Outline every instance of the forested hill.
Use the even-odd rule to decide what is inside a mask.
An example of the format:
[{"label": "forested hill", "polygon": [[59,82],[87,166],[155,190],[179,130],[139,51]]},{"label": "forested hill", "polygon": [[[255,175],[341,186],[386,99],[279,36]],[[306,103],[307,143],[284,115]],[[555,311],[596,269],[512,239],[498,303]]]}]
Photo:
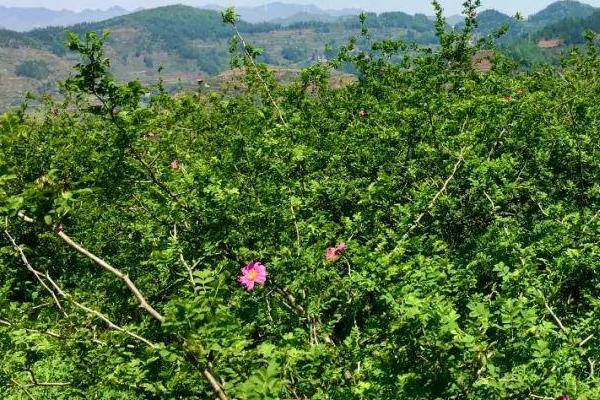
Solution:
[{"label": "forested hill", "polygon": [[[36,93],[52,91],[55,81],[64,78],[73,61],[64,44],[67,39],[66,30],[79,34],[91,31],[110,31],[111,35],[106,48],[112,57],[111,72],[120,80],[140,80],[146,83],[156,82],[159,78],[158,68],[162,67],[162,77],[167,87],[173,90],[195,84],[197,78],[218,75],[229,67],[228,41],[233,33],[231,27],[224,26],[220,11],[205,10],[187,6],[177,5],[141,11],[100,22],[78,24],[65,28],[59,27],[39,29],[24,33],[0,31],[0,90],[4,97],[0,101],[0,111],[21,101],[23,93],[28,90]],[[283,25],[271,23],[251,23],[240,21],[238,27],[250,43],[265,50],[260,60],[277,67],[296,70],[317,60],[331,57],[350,37],[360,33],[360,25],[357,17],[343,17],[331,22],[299,22]],[[412,16],[404,13],[369,14],[368,23],[375,38],[394,37],[427,45],[435,42],[433,24],[425,15]]]},{"label": "forested hill", "polygon": [[[573,20],[577,20],[584,19],[590,16],[597,10],[590,5],[571,0],[565,0],[550,4],[549,6],[525,19],[520,20],[495,10],[486,10],[480,13],[477,18],[478,28],[476,32],[478,36],[482,36],[487,35],[499,29],[506,24],[509,28],[503,39],[505,43],[519,39],[525,35],[534,34],[550,25],[557,24],[568,24]],[[458,26],[459,30],[463,25],[461,22]],[[579,30],[580,37],[584,28]]]},{"label": "forested hill", "polygon": [[[80,35],[89,31],[112,32],[106,46],[112,59],[111,72],[120,80],[139,80],[145,83],[157,82],[162,76],[167,88],[174,91],[186,87],[194,87],[198,77],[213,77],[223,73],[229,67],[228,40],[234,31],[224,25],[219,11],[176,5],[140,11],[99,22],[79,24],[67,27],[44,28],[22,33],[0,29],[0,94],[0,112],[19,103],[25,92],[46,93],[55,91],[57,81],[63,79],[74,61],[65,48],[66,30]],[[284,20],[279,23],[252,23],[240,21],[238,27],[252,45],[265,50],[258,60],[286,71],[295,71],[316,61],[331,58],[348,39],[360,33],[360,24],[357,17],[342,16],[333,20],[309,21]],[[482,11],[478,17],[479,27],[475,35],[479,37],[488,35],[504,25],[509,25],[509,30],[500,43],[504,45],[514,44],[510,52],[531,65],[531,59],[548,60],[548,52],[538,49],[532,41],[545,35],[554,35],[556,31],[564,31],[565,43],[576,43],[585,27],[594,29],[593,7],[574,1],[560,1],[522,21],[494,10]],[[410,15],[400,11],[367,15],[366,25],[370,28],[372,39],[395,38],[424,45],[436,45],[433,22],[425,15]],[[551,23],[548,33],[537,33]]]},{"label": "forested hill", "polygon": [[589,29],[597,33],[600,32],[600,10],[598,10],[587,17],[583,18],[573,18],[565,19],[545,27],[538,32],[537,37],[541,39],[544,38],[557,38],[567,45],[582,44],[585,40],[582,34],[584,30]]}]

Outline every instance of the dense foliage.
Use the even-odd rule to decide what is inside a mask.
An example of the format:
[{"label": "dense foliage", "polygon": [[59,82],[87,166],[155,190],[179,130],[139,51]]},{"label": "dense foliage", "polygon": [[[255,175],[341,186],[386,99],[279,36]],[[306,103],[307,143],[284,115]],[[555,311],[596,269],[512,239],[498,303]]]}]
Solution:
[{"label": "dense foliage", "polygon": [[49,68],[48,64],[45,60],[41,59],[35,59],[33,60],[28,60],[21,63],[16,67],[16,75],[21,76],[27,77],[35,79],[42,80],[47,78],[49,73]]},{"label": "dense foliage", "polygon": [[583,18],[571,18],[560,21],[545,27],[537,33],[536,37],[543,38],[559,38],[569,45],[585,43],[581,33],[581,32],[587,29],[590,29],[596,32],[600,31],[600,11],[597,11],[587,17]]},{"label": "dense foliage", "polygon": [[[3,220],[0,257],[0,396],[4,399],[281,399],[553,399],[563,394],[575,399],[599,399],[600,385],[594,366],[600,355],[600,276],[600,179],[600,58],[594,46],[572,53],[559,70],[514,71],[510,62],[498,56],[490,73],[473,71],[470,59],[482,43],[472,46],[476,2],[466,1],[464,30],[447,32],[438,6],[439,51],[416,48],[397,41],[372,41],[369,51],[357,51],[355,43],[370,39],[367,27],[329,64],[318,64],[306,69],[295,83],[280,86],[254,58],[258,53],[237,33],[230,46],[239,53],[234,61],[246,71],[234,93],[169,97],[160,84],[146,89],[138,83],[120,84],[112,80],[102,44],[106,37],[72,35],[69,47],[83,58],[64,87],[66,98],[58,102],[47,98],[41,110],[28,114],[24,107],[0,118],[0,214]],[[247,292],[237,280],[242,266],[258,261],[267,268],[267,281]],[[351,63],[360,76],[358,82],[335,88],[329,85],[330,68]],[[235,15],[229,10],[223,20],[236,26]]]}]

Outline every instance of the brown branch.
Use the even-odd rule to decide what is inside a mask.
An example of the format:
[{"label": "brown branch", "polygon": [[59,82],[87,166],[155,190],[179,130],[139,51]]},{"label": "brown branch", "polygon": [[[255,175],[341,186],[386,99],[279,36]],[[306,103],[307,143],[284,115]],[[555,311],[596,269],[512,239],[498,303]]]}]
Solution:
[{"label": "brown branch", "polygon": [[193,273],[195,267],[199,264],[200,260],[197,260],[191,267],[189,264],[185,259],[183,255],[184,254],[180,252],[180,260],[186,269],[188,274],[188,277],[190,281],[194,293],[196,293],[198,289],[197,288],[194,280]]},{"label": "brown branch", "polygon": [[204,369],[203,374],[208,381],[211,386],[213,390],[220,400],[229,400],[225,393],[218,382],[208,369]]},{"label": "brown branch", "polygon": [[29,375],[33,386],[54,387],[60,387],[71,386],[71,382],[39,382],[36,378],[32,370],[28,369],[27,372]]},{"label": "brown branch", "polygon": [[262,77],[254,59],[253,55],[249,53],[247,45],[244,38],[239,31],[236,24],[233,25],[235,34],[238,38],[243,46],[244,52],[246,56],[250,61],[255,70],[256,75],[259,80],[265,88],[268,97],[278,114],[280,120],[284,126],[287,126],[287,123],[282,112],[280,108],[273,97],[269,88],[267,84]]},{"label": "brown branch", "polygon": [[114,275],[125,283],[128,288],[137,300],[141,308],[145,310],[153,317],[160,322],[164,322],[164,317],[149,304],[136,286],[127,275],[112,266],[87,250],[75,242],[66,234],[59,225],[55,230],[56,234],[66,243],[80,254],[88,258],[108,272]]},{"label": "brown branch", "polygon": [[16,380],[12,378],[11,377],[11,381],[24,392],[25,392],[29,399],[32,400],[36,400],[36,398],[22,385]]},{"label": "brown branch", "polygon": [[135,339],[144,343],[152,348],[156,348],[156,345],[144,338],[114,323],[107,317],[99,311],[92,309],[80,303],[73,299],[71,295],[64,292],[54,281],[47,273],[46,278],[51,284],[59,295],[65,299],[69,300],[74,305],[84,311],[97,317],[105,322],[110,328],[123,333]]},{"label": "brown branch", "polygon": [[43,277],[44,275],[40,272],[35,270],[29,263],[25,255],[14,239],[7,230],[3,231],[11,243],[13,248],[19,253],[21,260],[24,265],[36,278],[40,283],[51,295],[55,303],[60,310],[66,315],[56,295],[52,289],[44,282]]},{"label": "brown branch", "polygon": [[[56,234],[71,247],[81,254],[90,259],[107,271],[118,277],[121,280],[123,280],[143,308],[156,319],[160,322],[164,322],[164,317],[149,305],[141,293],[129,278],[119,270],[111,266],[103,260],[88,251],[76,243],[67,235],[63,232],[62,227],[58,226],[55,230]],[[73,300],[70,295],[65,293],[52,279],[48,274],[44,275],[31,267],[24,254],[21,252],[22,258],[31,269],[32,273],[39,277],[38,275],[44,276],[51,284],[54,288],[63,298],[68,299],[77,307],[87,312],[96,316],[106,322],[110,328],[119,331],[145,343],[152,348],[157,347],[146,339],[115,324],[101,313]],[[204,368],[201,372],[212,388],[219,400],[229,400],[217,380],[208,369]],[[36,222],[23,214],[20,218],[31,223]]]},{"label": "brown branch", "polygon": [[464,147],[460,154],[459,159],[454,166],[451,174],[445,181],[442,187],[436,194],[430,202],[427,207],[426,211],[419,214],[413,223],[403,237],[403,240],[407,239],[410,235],[417,227],[422,219],[429,210],[433,208],[438,199],[446,190],[449,183],[454,177],[459,168],[464,161]]},{"label": "brown branch", "polygon": [[550,314],[556,322],[560,329],[566,333],[568,333],[568,332],[567,328],[563,325],[561,321],[551,308],[547,302],[545,300],[544,305],[545,307]]}]

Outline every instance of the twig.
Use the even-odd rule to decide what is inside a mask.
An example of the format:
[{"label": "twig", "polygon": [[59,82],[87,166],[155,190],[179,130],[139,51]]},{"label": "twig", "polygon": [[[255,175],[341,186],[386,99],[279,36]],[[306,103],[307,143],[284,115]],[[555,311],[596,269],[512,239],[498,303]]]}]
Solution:
[{"label": "twig", "polygon": [[[67,235],[63,232],[61,227],[57,227],[55,231],[67,244],[83,255],[89,258],[106,270],[125,282],[143,308],[161,323],[164,322],[164,317],[148,304],[145,299],[134,284],[127,276],[117,269],[111,266],[76,243]],[[62,297],[70,300],[74,305],[83,310],[96,316],[106,322],[111,328],[121,332],[141,341],[154,349],[156,346],[146,339],[115,324],[100,312],[89,308],[75,301],[56,284],[48,274],[44,275],[31,267],[24,254],[21,252],[22,258],[31,269],[30,271],[39,277],[40,275],[45,277]],[[208,369],[203,369],[202,373],[220,400],[229,400],[218,382]],[[31,222],[35,221],[27,217]],[[25,220],[23,215],[21,218]]]},{"label": "twig", "polygon": [[287,126],[287,123],[280,108],[272,96],[271,92],[267,84],[262,77],[253,57],[249,52],[245,40],[239,31],[236,24],[233,24],[234,30],[236,35],[240,41],[244,49],[244,53],[250,61],[255,70],[256,75],[265,88],[268,97],[278,114],[279,118],[284,126]]},{"label": "twig", "polygon": [[276,291],[281,295],[282,295],[288,305],[295,311],[300,314],[304,315],[306,313],[305,312],[304,308],[296,303],[295,299],[291,293],[289,293],[286,289],[278,288],[277,286]]},{"label": "twig", "polygon": [[408,230],[404,235],[403,240],[407,239],[410,235],[417,227],[422,219],[425,215],[427,211],[431,209],[435,204],[438,199],[446,190],[449,183],[453,178],[461,165],[464,161],[464,147],[460,154],[459,159],[454,166],[453,170],[451,174],[445,181],[442,187],[436,194],[427,206],[427,210],[418,215],[418,216]]},{"label": "twig", "polygon": [[[32,329],[25,329],[26,332],[30,333],[45,334],[52,337],[60,339],[64,338],[60,335],[51,331],[43,331]],[[0,319],[0,324],[6,326],[11,327],[14,325],[10,322],[5,320]]]},{"label": "twig", "polygon": [[492,208],[495,213],[496,210],[496,206],[492,199],[486,191],[484,191],[484,194],[485,196],[491,204]]},{"label": "twig", "polygon": [[600,209],[585,225],[582,231],[584,234],[588,228],[600,215]]},{"label": "twig", "polygon": [[49,292],[58,308],[66,317],[66,314],[63,309],[56,295],[44,281],[42,277],[44,276],[41,272],[37,271],[31,266],[21,248],[19,247],[14,239],[7,230],[3,231],[11,243],[13,248],[19,253],[21,260],[25,266],[36,278],[45,289]]},{"label": "twig", "polygon": [[77,307],[84,311],[97,317],[102,320],[112,329],[116,330],[125,334],[135,339],[144,343],[152,348],[156,348],[156,345],[144,338],[114,323],[110,319],[100,312],[96,310],[90,308],[80,303],[73,299],[71,295],[64,292],[54,281],[47,273],[46,278],[54,288],[61,297],[70,301]]},{"label": "twig", "polygon": [[56,234],[67,244],[81,254],[94,262],[108,272],[114,275],[125,283],[128,288],[137,300],[141,308],[147,311],[149,314],[160,322],[164,322],[164,317],[150,305],[148,303],[143,295],[127,275],[93,254],[75,242],[63,231],[62,227],[58,226],[55,230]]},{"label": "twig", "polygon": [[203,372],[204,375],[212,387],[213,390],[220,400],[229,400],[222,388],[218,382],[208,369],[204,369]]},{"label": "twig", "polygon": [[296,236],[297,248],[298,256],[300,253],[301,241],[299,228],[295,212],[293,206],[290,199],[290,209],[292,214],[294,226],[295,226]]},{"label": "twig", "polygon": [[592,334],[587,337],[587,338],[580,342],[579,347],[584,347],[587,343],[593,339],[595,335],[593,334]]},{"label": "twig", "polygon": [[194,292],[197,292],[197,288],[194,281],[193,272],[194,268],[198,265],[200,260],[196,261],[191,267],[189,264],[185,259],[183,255],[184,254],[180,252],[180,259],[182,263],[185,267],[188,273],[188,277],[189,279]]},{"label": "twig", "polygon": [[565,327],[557,316],[551,308],[546,301],[544,303],[545,307],[554,319],[562,331],[563,330],[566,334],[568,331],[566,327]]},{"label": "twig", "polygon": [[54,387],[58,387],[71,386],[71,382],[38,382],[32,370],[28,369],[27,372],[29,374],[31,382],[35,386]]},{"label": "twig", "polygon": [[35,221],[31,218],[27,216],[21,211],[20,210],[17,214],[19,218],[23,219],[25,222],[30,223],[34,223]]},{"label": "twig", "polygon": [[36,398],[22,385],[16,380],[12,378],[11,377],[11,381],[17,386],[24,392],[26,393],[30,400],[36,400]]}]

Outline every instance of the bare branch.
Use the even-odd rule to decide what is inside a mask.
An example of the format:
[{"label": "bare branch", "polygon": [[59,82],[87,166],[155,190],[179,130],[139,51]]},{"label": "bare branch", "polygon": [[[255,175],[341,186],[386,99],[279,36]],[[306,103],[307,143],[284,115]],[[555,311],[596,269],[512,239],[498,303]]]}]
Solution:
[{"label": "bare branch", "polygon": [[30,369],[26,371],[29,375],[33,386],[55,387],[58,387],[71,386],[71,382],[39,382],[36,378],[32,370]]},{"label": "bare branch", "polygon": [[43,274],[35,270],[29,263],[25,255],[14,239],[6,229],[4,232],[8,238],[11,243],[13,248],[19,253],[21,260],[25,266],[36,278],[40,283],[51,295],[54,301],[57,306],[66,317],[66,314],[63,309],[56,295],[52,289],[44,282],[43,278]]},{"label": "bare branch", "polygon": [[430,202],[427,207],[426,211],[419,214],[413,223],[403,237],[403,240],[407,239],[410,235],[417,227],[422,219],[429,210],[433,208],[438,199],[446,190],[449,183],[454,177],[459,168],[464,161],[464,147],[460,154],[459,159],[454,166],[451,174],[445,181],[442,187],[436,194]]},{"label": "bare branch", "polygon": [[193,272],[195,268],[199,263],[201,261],[196,261],[191,267],[189,264],[185,259],[183,255],[184,254],[180,252],[180,260],[184,266],[186,268],[191,285],[194,292],[197,292],[197,288],[194,281]]},{"label": "bare branch", "polygon": [[141,308],[147,311],[149,314],[160,322],[164,322],[164,317],[150,305],[148,303],[143,295],[127,275],[112,266],[87,250],[75,242],[66,234],[64,232],[60,226],[55,229],[57,235],[67,244],[79,253],[88,258],[108,272],[114,275],[125,283],[128,288],[137,300]]},{"label": "bare branch", "polygon": [[36,398],[22,385],[16,380],[12,378],[11,377],[11,381],[18,387],[27,395],[30,400],[36,400]]},{"label": "bare branch", "polygon": [[280,108],[273,97],[269,88],[267,84],[262,77],[252,54],[248,50],[247,44],[245,40],[239,31],[236,25],[234,23],[234,28],[235,34],[238,38],[243,46],[244,52],[247,58],[250,62],[255,70],[256,75],[259,80],[265,88],[268,97],[278,114],[280,120],[284,126],[287,126],[287,123],[282,112]]},{"label": "bare branch", "polygon": [[17,216],[23,220],[28,223],[34,223],[35,221],[31,218],[27,216],[21,211],[20,210],[17,214]]},{"label": "bare branch", "polygon": [[[63,232],[62,228],[58,227],[55,230],[56,234],[71,247],[81,254],[93,261],[107,271],[116,276],[123,281],[134,295],[140,304],[140,306],[161,323],[164,321],[164,317],[149,305],[141,293],[129,278],[128,276],[104,261],[73,241],[70,237]],[[153,349],[157,347],[148,340],[115,324],[103,314],[84,305],[76,301],[68,294],[63,291],[52,279],[48,274],[45,275],[31,267],[24,254],[20,251],[23,260],[33,274],[47,287],[41,276],[47,279],[60,296],[71,301],[77,307],[100,318],[111,328],[128,335],[144,343]],[[219,400],[229,400],[229,399],[216,379],[208,369],[202,368],[202,374],[207,380]],[[26,222],[36,222],[23,214],[18,216]],[[15,381],[30,397],[33,400],[35,400],[26,390]]]},{"label": "bare branch", "polygon": [[71,295],[64,292],[54,281],[47,273],[46,278],[51,284],[59,295],[65,299],[69,300],[72,304],[84,311],[97,317],[102,320],[112,329],[116,330],[125,334],[135,339],[144,343],[152,348],[156,348],[156,345],[144,338],[132,332],[113,323],[110,319],[100,312],[90,308],[80,303],[73,299]]},{"label": "bare branch", "polygon": [[229,400],[222,388],[216,379],[210,372],[208,369],[203,369],[203,373],[205,377],[208,381],[216,395],[218,396],[219,400]]},{"label": "bare branch", "polygon": [[584,347],[587,343],[593,339],[595,335],[593,334],[592,334],[587,337],[587,338],[580,342],[579,347]]},{"label": "bare branch", "polygon": [[547,310],[551,315],[556,322],[560,329],[566,333],[568,332],[567,328],[565,327],[557,316],[548,304],[546,301],[544,304]]}]

